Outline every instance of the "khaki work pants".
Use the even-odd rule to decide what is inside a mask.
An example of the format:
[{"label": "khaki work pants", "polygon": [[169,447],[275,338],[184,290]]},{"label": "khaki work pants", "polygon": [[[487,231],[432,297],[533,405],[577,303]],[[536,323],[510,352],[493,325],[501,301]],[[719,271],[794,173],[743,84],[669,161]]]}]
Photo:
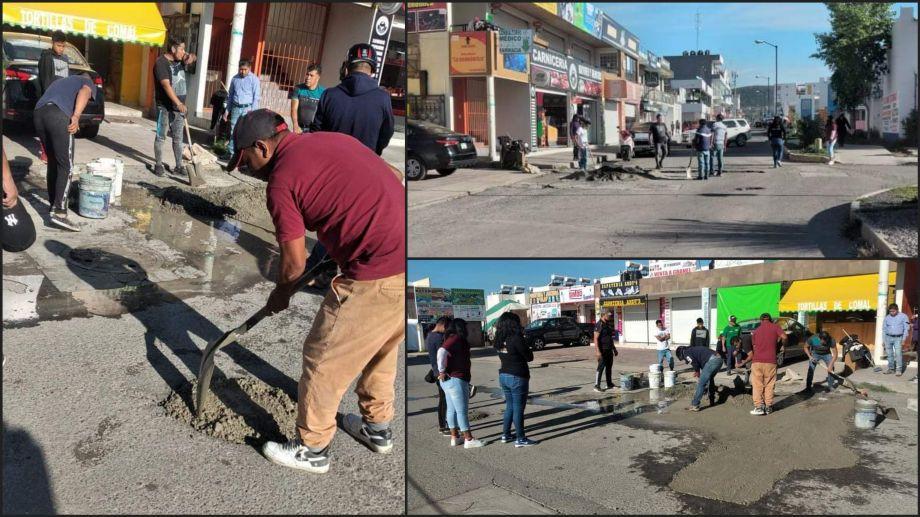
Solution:
[{"label": "khaki work pants", "polygon": [[312,328],[303,345],[303,369],[298,388],[298,401],[297,430],[303,443],[314,448],[323,448],[332,441],[336,428],[336,415],[343,395],[353,380],[358,377],[355,391],[358,396],[361,415],[368,423],[388,423],[394,416],[395,381],[397,369],[399,343],[404,340],[405,318],[405,273],[378,280],[360,281],[338,276],[334,279],[316,317]]},{"label": "khaki work pants", "polygon": [[762,405],[772,406],[774,399],[774,391],[776,379],[777,367],[776,363],[753,363],[750,376],[752,387],[752,395],[754,406],[758,407]]}]

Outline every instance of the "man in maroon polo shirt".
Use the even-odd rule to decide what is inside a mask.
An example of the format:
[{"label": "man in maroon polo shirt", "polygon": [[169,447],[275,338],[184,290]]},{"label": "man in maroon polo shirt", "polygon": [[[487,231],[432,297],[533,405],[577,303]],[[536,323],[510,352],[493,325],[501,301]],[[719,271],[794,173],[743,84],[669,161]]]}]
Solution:
[{"label": "man in maroon polo shirt", "polygon": [[388,453],[394,444],[389,424],[392,419],[399,343],[404,339],[405,244],[405,195],[400,180],[382,159],[351,136],[329,132],[293,134],[280,115],[263,108],[242,116],[233,134],[235,152],[226,169],[241,167],[257,178],[267,180],[267,199],[281,253],[278,283],[266,304],[273,313],[287,309],[295,281],[304,273],[307,256],[305,230],[315,231],[343,273],[334,278],[303,346],[303,366],[298,395],[297,437],[286,443],[267,442],[262,450],[267,458],[280,465],[320,473],[329,469],[328,449],[336,429],[336,414],[344,392],[356,377],[361,416],[350,414],[343,418],[343,429],[377,453]]}]

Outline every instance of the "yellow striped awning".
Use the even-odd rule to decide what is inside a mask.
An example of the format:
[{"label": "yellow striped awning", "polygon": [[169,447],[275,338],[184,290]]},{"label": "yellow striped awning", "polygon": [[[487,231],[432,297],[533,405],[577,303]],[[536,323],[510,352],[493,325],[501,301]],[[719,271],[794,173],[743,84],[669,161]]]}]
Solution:
[{"label": "yellow striped awning", "polygon": [[166,30],[162,18],[155,3],[30,3],[4,2],[2,8],[2,23],[14,26],[52,31],[60,30],[66,33],[131,43],[160,46],[165,42]]},{"label": "yellow striped awning", "polygon": [[[779,302],[779,312],[795,312],[856,311],[875,310],[878,302],[878,274],[861,275],[794,281],[789,289]],[[889,286],[895,285],[896,272],[890,272],[889,277]]]}]

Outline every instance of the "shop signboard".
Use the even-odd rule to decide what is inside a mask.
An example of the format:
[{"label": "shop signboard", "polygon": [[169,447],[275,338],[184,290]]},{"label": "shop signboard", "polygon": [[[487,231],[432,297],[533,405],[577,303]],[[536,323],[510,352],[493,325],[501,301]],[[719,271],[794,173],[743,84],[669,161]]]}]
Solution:
[{"label": "shop signboard", "polygon": [[529,53],[532,45],[533,31],[529,29],[501,29],[499,33],[499,51],[504,54],[524,54]]},{"label": "shop signboard", "polygon": [[432,302],[427,304],[423,304],[419,303],[417,308],[418,322],[421,323],[431,323],[443,316],[454,318],[453,306],[446,302]]},{"label": "shop signboard", "polygon": [[603,300],[600,301],[600,307],[603,308],[620,307],[631,306],[644,305],[646,300],[646,296],[630,296],[632,297],[615,298]]},{"label": "shop signboard", "polygon": [[592,301],[594,300],[594,286],[587,286],[585,287],[574,287],[560,290],[560,303],[576,303]]},{"label": "shop signboard", "polygon": [[898,110],[898,92],[894,92],[883,97],[882,101],[882,105],[880,113],[882,133],[900,133],[900,122]]},{"label": "shop signboard", "polygon": [[530,305],[548,303],[558,303],[560,299],[559,296],[559,290],[555,288],[549,289],[542,289],[538,291],[532,291],[529,296]]},{"label": "shop signboard", "polygon": [[758,260],[744,260],[736,259],[734,260],[714,260],[713,268],[716,269],[749,265],[754,264],[759,264],[765,262],[762,259]]},{"label": "shop signboard", "polygon": [[624,297],[631,296],[638,296],[640,291],[639,280],[629,280],[625,281],[605,283],[601,284],[600,289],[600,298],[602,301],[608,298]]},{"label": "shop signboard", "polygon": [[455,305],[485,305],[485,299],[484,290],[478,289],[453,288],[448,290],[449,292],[449,300]]},{"label": "shop signboard", "polygon": [[560,303],[538,303],[531,305],[531,321],[541,319],[561,317]]},{"label": "shop signboard", "polygon": [[603,77],[600,70],[576,61],[569,57],[569,80],[570,86],[576,94],[593,97],[600,97],[602,90],[602,83]]},{"label": "shop signboard", "polygon": [[372,77],[377,80],[379,85],[382,76],[381,74],[384,64],[384,60],[387,53],[395,17],[395,11],[389,13],[378,5],[374,11],[373,20],[373,25],[371,29],[368,43],[373,47],[376,52],[376,65]]},{"label": "shop signboard", "polygon": [[452,76],[473,75],[488,75],[487,44],[488,31],[464,31],[450,33],[450,72]]},{"label": "shop signboard", "polygon": [[531,52],[531,81],[534,86],[539,87],[565,91],[569,90],[569,86],[567,60],[566,56],[558,52],[549,49],[533,46]]},{"label": "shop signboard", "polygon": [[454,318],[459,318],[470,321],[484,321],[484,305],[459,305],[456,304],[452,305],[453,315]]},{"label": "shop signboard", "polygon": [[408,2],[408,7],[406,23],[408,32],[429,32],[446,30],[447,6],[447,2]]},{"label": "shop signboard", "polygon": [[648,277],[662,277],[692,272],[696,271],[696,260],[650,260],[648,265],[649,271]]}]

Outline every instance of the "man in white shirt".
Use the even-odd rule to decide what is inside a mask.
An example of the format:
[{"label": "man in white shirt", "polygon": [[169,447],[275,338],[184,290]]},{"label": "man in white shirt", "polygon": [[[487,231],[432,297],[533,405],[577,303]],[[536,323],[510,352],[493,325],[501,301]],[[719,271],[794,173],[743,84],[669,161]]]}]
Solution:
[{"label": "man in white shirt", "polygon": [[581,124],[577,130],[576,137],[576,144],[579,150],[579,167],[583,172],[587,173],[588,141],[587,126],[591,125],[589,120],[581,119]]},{"label": "man in white shirt", "polygon": [[657,342],[657,350],[658,364],[661,365],[663,359],[667,357],[669,368],[672,372],[674,369],[674,361],[669,346],[671,336],[661,320],[657,320],[656,324],[658,331],[655,335]]}]

